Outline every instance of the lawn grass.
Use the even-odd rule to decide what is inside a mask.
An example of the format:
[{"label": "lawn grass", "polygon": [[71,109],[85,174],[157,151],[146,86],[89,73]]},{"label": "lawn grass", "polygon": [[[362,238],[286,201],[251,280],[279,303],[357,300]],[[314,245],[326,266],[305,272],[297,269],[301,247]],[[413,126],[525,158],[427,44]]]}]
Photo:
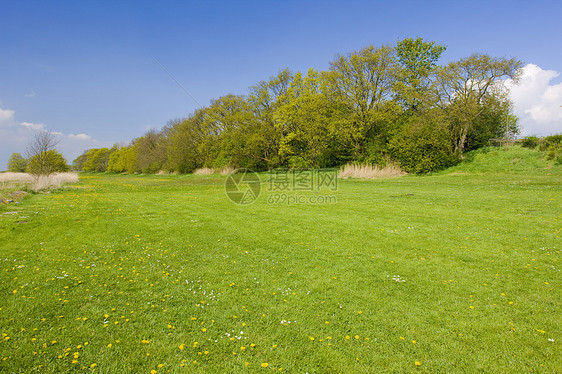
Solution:
[{"label": "lawn grass", "polygon": [[560,372],[562,364],[560,257],[562,178],[561,167],[544,168],[542,164],[507,172],[468,163],[436,175],[377,180],[339,180],[335,204],[271,204],[266,190],[254,204],[243,206],[232,203],[224,193],[224,175],[159,176],[82,175],[80,184],[45,194],[30,194],[18,205],[0,205],[0,372],[43,373],[97,372],[102,373],[170,373],[285,372],[297,373],[464,372]]}]

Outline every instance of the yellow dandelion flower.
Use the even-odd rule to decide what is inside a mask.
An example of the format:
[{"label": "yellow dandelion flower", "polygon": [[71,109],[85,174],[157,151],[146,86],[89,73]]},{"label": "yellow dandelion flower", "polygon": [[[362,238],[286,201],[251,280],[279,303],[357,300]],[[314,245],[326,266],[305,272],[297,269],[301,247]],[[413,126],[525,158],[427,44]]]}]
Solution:
[{"label": "yellow dandelion flower", "polygon": [[185,346],[183,345],[185,344],[181,344],[180,346],[179,344],[179,349],[182,350],[183,350]]},{"label": "yellow dandelion flower", "polygon": [[263,363],[262,362],[261,367],[266,368],[268,367],[268,363]]},{"label": "yellow dandelion flower", "polygon": [[415,364],[416,366],[420,366],[422,364],[420,362],[416,361]]}]

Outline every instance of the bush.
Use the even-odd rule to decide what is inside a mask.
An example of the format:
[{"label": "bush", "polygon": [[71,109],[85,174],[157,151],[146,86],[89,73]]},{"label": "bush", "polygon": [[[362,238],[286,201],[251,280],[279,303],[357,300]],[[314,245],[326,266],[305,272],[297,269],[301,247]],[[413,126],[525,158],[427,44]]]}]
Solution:
[{"label": "bush", "polygon": [[459,160],[454,154],[447,130],[441,126],[437,124],[429,122],[413,122],[405,127],[402,133],[391,139],[389,146],[391,157],[398,162],[405,171],[413,173],[423,173],[441,170],[455,164]]},{"label": "bush", "polygon": [[527,136],[521,140],[521,145],[524,147],[533,149],[537,147],[539,144],[539,138],[536,136]]}]

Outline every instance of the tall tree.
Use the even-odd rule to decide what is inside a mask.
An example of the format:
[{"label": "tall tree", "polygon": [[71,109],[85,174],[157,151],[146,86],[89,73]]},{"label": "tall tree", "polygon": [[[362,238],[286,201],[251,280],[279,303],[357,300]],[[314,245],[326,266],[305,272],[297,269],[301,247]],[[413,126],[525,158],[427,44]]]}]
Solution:
[{"label": "tall tree", "polygon": [[396,51],[399,68],[394,88],[398,102],[400,102],[406,110],[413,112],[423,108],[425,103],[429,103],[425,107],[430,106],[435,96],[430,93],[432,82],[432,74],[437,66],[437,62],[441,55],[446,49],[445,45],[440,45],[433,42],[427,42],[420,37],[416,39],[407,38],[397,43]]},{"label": "tall tree", "polygon": [[203,135],[203,125],[206,109],[199,109],[186,119],[176,120],[170,123],[170,130],[168,133],[168,145],[166,149],[168,162],[168,165],[171,171],[182,173],[189,173],[202,166],[203,162],[200,152],[200,146]]},{"label": "tall tree", "polygon": [[162,169],[166,162],[166,157],[165,138],[162,133],[160,133],[153,129],[151,129],[145,133],[142,137],[132,140],[136,147],[137,153],[136,170],[145,173],[156,173]]},{"label": "tall tree", "polygon": [[496,100],[500,100],[505,89],[500,80],[504,78],[510,78],[517,82],[521,72],[522,63],[515,59],[495,58],[485,54],[474,54],[469,57],[453,62],[438,71],[438,87],[440,91],[440,104],[447,114],[451,125],[455,153],[460,154],[464,152],[467,138],[479,116],[485,111],[488,104],[492,103]]},{"label": "tall tree", "polygon": [[337,103],[330,101],[328,83],[325,75],[310,68],[305,78],[300,73],[296,74],[287,91],[280,99],[281,104],[275,114],[276,125],[282,135],[279,152],[281,159],[288,159],[290,167],[321,167],[334,166],[333,149],[335,145],[334,138],[338,114],[336,109]]},{"label": "tall tree", "polygon": [[348,113],[345,119],[339,126],[341,138],[347,140],[351,146],[356,157],[360,156],[364,149],[365,142],[370,134],[381,132],[391,112],[392,89],[397,71],[394,49],[388,45],[377,48],[370,46],[359,51],[353,52],[346,56],[338,56],[330,65],[332,83],[336,95],[345,107]]},{"label": "tall tree", "polygon": [[249,109],[247,102],[244,97],[236,95],[227,95],[211,102],[211,106],[206,111],[203,126],[203,137],[200,147],[201,152],[205,158],[205,166],[214,167],[221,167],[229,165],[235,167],[241,166],[241,161],[244,157],[244,138],[240,136],[240,130],[249,122],[253,120],[253,114]]},{"label": "tall tree", "polygon": [[293,79],[293,75],[288,69],[284,69],[277,74],[266,81],[262,81],[250,88],[250,93],[247,100],[250,108],[253,112],[255,120],[248,123],[245,129],[245,136],[246,140],[245,149],[248,156],[248,167],[260,170],[280,166],[281,161],[279,155],[280,140],[282,135],[278,128],[275,126],[274,115],[281,104],[280,98],[285,95]]}]

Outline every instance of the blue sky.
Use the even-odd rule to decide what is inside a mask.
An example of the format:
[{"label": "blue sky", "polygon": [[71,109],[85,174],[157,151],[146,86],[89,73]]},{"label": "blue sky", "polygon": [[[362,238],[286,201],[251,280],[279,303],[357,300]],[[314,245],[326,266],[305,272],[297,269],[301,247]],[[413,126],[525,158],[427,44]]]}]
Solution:
[{"label": "blue sky", "polygon": [[337,53],[345,53],[371,45],[394,44],[400,39],[419,36],[448,46],[440,62],[445,63],[479,52],[497,56],[516,57],[528,65],[523,83],[512,91],[524,133],[544,135],[562,132],[562,87],[560,76],[562,69],[562,3],[558,1],[294,1],[172,1],[152,2],[130,1],[16,1],[0,0],[0,171],[4,168],[12,152],[25,152],[25,145],[37,129],[46,128],[58,133],[61,140],[60,149],[70,162],[85,149],[129,141],[151,128],[159,129],[171,119],[187,116],[198,106],[162,69],[155,60],[162,64],[201,105],[206,106],[213,99],[229,93],[246,94],[249,87],[287,67],[294,71],[305,71],[311,67],[324,70]]}]

